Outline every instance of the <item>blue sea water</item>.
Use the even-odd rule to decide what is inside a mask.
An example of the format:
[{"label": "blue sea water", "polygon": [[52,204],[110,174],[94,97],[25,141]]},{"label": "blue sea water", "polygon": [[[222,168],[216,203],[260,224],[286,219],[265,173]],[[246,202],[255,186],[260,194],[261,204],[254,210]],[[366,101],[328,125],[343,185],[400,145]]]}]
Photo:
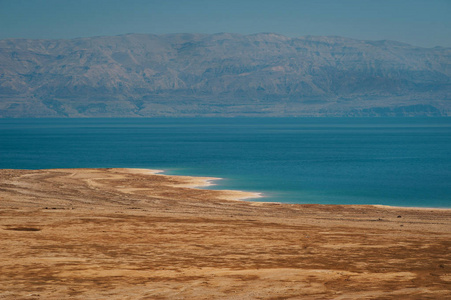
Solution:
[{"label": "blue sea water", "polygon": [[378,204],[398,206],[451,207],[451,118],[192,118],[160,118],[154,119],[0,119],[0,168],[24,169],[98,167],[126,167],[164,169],[169,174],[177,174],[222,177],[215,189],[234,189],[261,192],[266,196],[257,201],[273,201],[293,203],[354,204]]}]

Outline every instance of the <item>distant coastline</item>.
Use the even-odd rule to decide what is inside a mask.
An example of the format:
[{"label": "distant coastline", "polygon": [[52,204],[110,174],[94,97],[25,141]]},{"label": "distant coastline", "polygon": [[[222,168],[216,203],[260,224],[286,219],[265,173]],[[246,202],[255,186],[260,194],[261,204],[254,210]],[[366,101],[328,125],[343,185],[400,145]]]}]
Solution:
[{"label": "distant coastline", "polygon": [[110,117],[287,117],[373,117],[450,116],[451,74],[446,62],[450,62],[449,47],[422,48],[394,41],[367,41],[334,36],[309,36],[294,38],[272,33],[245,35],[227,33],[213,34],[146,34],[134,34],[61,40],[42,40],[8,39],[0,40],[0,66],[9,76],[0,79],[0,118],[37,117],[83,118]]}]

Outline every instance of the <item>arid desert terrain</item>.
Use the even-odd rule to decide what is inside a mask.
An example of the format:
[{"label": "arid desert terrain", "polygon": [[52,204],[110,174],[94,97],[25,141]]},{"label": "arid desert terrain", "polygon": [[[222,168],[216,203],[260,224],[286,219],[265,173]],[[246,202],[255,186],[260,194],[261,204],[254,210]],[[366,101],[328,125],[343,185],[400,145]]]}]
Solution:
[{"label": "arid desert terrain", "polygon": [[241,201],[237,199],[256,196],[245,192],[204,190],[193,187],[207,184],[208,178],[159,175],[149,170],[133,169],[56,169],[52,170],[0,170],[0,299],[451,299],[451,209],[399,208],[375,206],[302,205]]}]

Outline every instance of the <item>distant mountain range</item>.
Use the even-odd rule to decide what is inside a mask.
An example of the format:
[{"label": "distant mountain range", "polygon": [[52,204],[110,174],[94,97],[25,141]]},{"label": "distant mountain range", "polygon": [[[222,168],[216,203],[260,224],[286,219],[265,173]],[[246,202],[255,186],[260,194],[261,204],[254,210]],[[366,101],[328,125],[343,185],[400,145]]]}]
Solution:
[{"label": "distant mountain range", "polygon": [[81,38],[66,40],[40,40],[12,39],[0,40],[0,117],[127,117],[186,116],[451,116],[451,48],[423,48],[393,41],[366,41],[337,37],[321,37],[311,36],[295,38],[269,33],[246,35],[222,33],[218,34],[179,34],[157,35],[131,34],[108,37]]}]

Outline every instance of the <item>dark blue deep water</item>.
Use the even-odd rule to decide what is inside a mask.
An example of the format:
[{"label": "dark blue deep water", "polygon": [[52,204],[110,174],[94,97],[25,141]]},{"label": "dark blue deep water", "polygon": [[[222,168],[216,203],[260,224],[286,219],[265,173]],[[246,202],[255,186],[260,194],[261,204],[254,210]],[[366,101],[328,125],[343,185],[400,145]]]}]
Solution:
[{"label": "dark blue deep water", "polygon": [[299,203],[356,204],[379,204],[401,206],[451,207],[451,118],[252,118],[214,118],[180,119],[167,118],[163,119],[0,119],[0,168],[26,169],[96,167],[127,167],[164,169],[170,174],[178,174],[223,177],[215,188],[236,189],[263,192],[266,197],[258,200]]}]

